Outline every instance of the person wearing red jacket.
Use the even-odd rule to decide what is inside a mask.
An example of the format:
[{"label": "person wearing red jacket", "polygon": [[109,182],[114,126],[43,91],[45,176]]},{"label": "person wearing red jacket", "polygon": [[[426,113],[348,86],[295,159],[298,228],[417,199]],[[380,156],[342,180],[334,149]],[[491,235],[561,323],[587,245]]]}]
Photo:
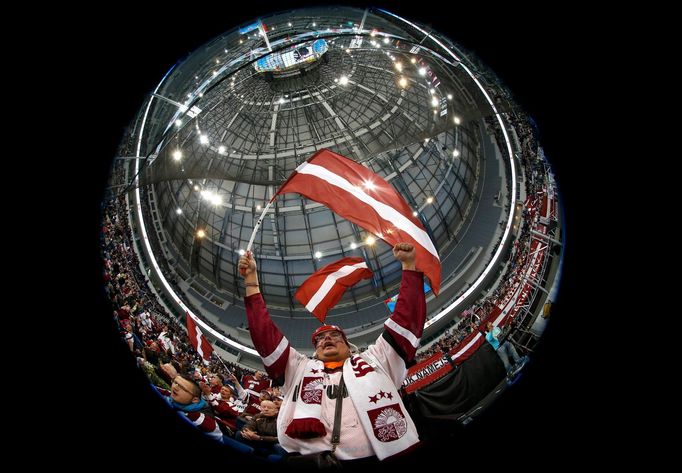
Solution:
[{"label": "person wearing red jacket", "polygon": [[[311,336],[316,356],[310,358],[294,349],[272,321],[260,292],[255,261],[250,252],[240,258],[239,269],[245,280],[246,292],[245,303],[251,337],[269,375],[278,384],[283,381],[283,400],[277,422],[279,443],[289,453],[309,454],[333,449],[331,444],[336,398],[342,395],[342,412],[340,442],[334,452],[339,460],[377,459],[382,460],[409,451],[419,443],[417,430],[402,402],[398,391],[406,375],[408,365],[413,359],[421,337],[426,316],[426,308],[422,273],[415,269],[415,249],[410,243],[397,243],[392,250],[395,258],[401,262],[403,271],[399,297],[392,315],[385,321],[383,334],[361,354],[354,353],[344,331],[336,325],[323,325]],[[341,376],[346,386],[343,390],[339,389]]]}]

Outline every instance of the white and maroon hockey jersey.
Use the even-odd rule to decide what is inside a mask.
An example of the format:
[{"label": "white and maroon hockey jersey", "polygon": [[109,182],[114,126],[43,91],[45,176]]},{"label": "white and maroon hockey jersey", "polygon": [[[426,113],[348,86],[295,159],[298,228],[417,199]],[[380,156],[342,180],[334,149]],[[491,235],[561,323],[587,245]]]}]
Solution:
[{"label": "white and maroon hockey jersey", "polygon": [[[363,408],[357,410],[351,398],[357,398],[351,390],[351,384],[364,392],[371,392],[372,386],[362,386],[362,370],[374,371],[390,380],[396,391],[400,388],[407,372],[407,363],[413,360],[422,333],[426,315],[426,307],[423,289],[423,274],[417,271],[403,270],[400,294],[393,314],[384,324],[384,331],[375,343],[360,355],[365,366],[353,366],[352,371],[357,374],[352,383],[346,382],[351,396],[343,399],[341,439],[335,454],[342,460],[362,458],[374,455],[383,459],[406,450],[418,442],[416,427],[399,397],[383,391],[369,397]],[[288,452],[312,453],[330,449],[335,405],[336,400],[329,397],[334,385],[338,385],[342,371],[324,373],[323,380],[325,387],[321,401],[321,420],[327,431],[326,436],[309,439],[297,439],[287,436],[285,432],[294,415],[297,398],[305,379],[309,358],[295,350],[271,320],[261,294],[255,294],[245,298],[247,316],[253,342],[261,357],[270,377],[276,380],[283,380],[284,399],[278,417],[278,441]],[[399,447],[389,448],[392,441]]]}]

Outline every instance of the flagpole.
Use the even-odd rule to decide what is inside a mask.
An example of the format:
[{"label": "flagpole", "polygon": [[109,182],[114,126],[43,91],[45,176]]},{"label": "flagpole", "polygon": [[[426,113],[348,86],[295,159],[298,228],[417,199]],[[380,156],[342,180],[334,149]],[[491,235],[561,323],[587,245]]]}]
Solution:
[{"label": "flagpole", "polygon": [[[246,249],[246,254],[248,255],[250,253],[256,234],[259,229],[266,214],[269,209],[272,205],[274,201],[277,194],[275,194],[265,207],[261,215],[257,221],[255,225],[251,236]],[[244,275],[245,271],[240,270],[240,274]]]},{"label": "flagpole", "polygon": [[223,366],[226,370],[228,374],[231,374],[232,372],[225,364],[222,358],[219,354],[216,353],[217,356],[219,360]]},{"label": "flagpole", "polygon": [[257,232],[260,227],[265,216],[274,201],[273,197],[268,203],[263,210],[261,215],[255,225],[251,236],[246,249],[247,253],[251,250],[254,239]]}]

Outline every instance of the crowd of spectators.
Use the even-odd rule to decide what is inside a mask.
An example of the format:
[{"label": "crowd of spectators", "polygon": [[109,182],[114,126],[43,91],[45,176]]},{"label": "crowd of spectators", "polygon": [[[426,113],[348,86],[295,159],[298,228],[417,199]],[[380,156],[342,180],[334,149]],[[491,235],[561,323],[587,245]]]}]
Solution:
[{"label": "crowd of spectators", "polygon": [[[214,351],[207,362],[200,356],[189,341],[185,328],[163,305],[149,288],[147,279],[141,270],[137,256],[132,246],[125,195],[112,193],[104,206],[101,232],[102,254],[104,266],[104,288],[111,302],[112,315],[122,339],[151,383],[172,409],[184,416],[200,430],[209,436],[238,449],[246,449],[262,456],[276,455],[276,418],[282,400],[280,388],[262,373],[224,360]],[[115,166],[114,173],[122,172],[122,168]],[[117,182],[114,175],[111,182]]]},{"label": "crowd of spectators", "polygon": [[[522,214],[523,220],[518,236],[511,247],[504,274],[500,279],[501,283],[483,299],[463,311],[454,326],[446,330],[434,343],[419,351],[416,358],[417,362],[423,361],[440,352],[447,352],[458,346],[468,335],[475,331],[483,330],[495,306],[503,305],[504,301],[517,286],[522,278],[523,271],[530,256],[530,252],[532,236],[530,230],[538,218],[537,213],[530,210],[539,207],[540,198],[546,190],[547,182],[547,164],[537,151],[538,143],[535,129],[528,118],[515,113],[503,113],[505,117],[517,133],[521,147],[520,158],[524,175],[525,189],[527,197]],[[499,130],[499,123],[489,117],[485,119],[489,130]],[[502,134],[494,133],[500,140]]]}]

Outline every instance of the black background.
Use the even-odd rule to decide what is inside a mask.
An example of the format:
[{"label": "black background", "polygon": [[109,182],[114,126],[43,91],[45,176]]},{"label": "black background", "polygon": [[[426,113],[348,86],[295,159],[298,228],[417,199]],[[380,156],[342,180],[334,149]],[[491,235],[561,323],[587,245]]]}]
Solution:
[{"label": "black background", "polygon": [[[373,3],[438,30],[475,54],[494,70],[538,124],[541,142],[554,169],[565,211],[566,237],[564,275],[559,297],[539,350],[520,381],[506,395],[463,431],[463,435],[426,447],[422,454],[405,462],[418,466],[420,461],[433,462],[433,454],[461,465],[480,466],[553,460],[554,455],[571,450],[583,451],[593,442],[595,418],[599,416],[592,374],[586,367],[595,344],[582,332],[590,320],[579,305],[583,247],[587,246],[583,230],[591,218],[584,211],[585,176],[578,172],[574,160],[585,155],[585,143],[576,139],[575,129],[583,111],[594,107],[586,94],[587,40],[585,34],[592,26],[589,19],[568,8],[556,12],[526,11],[510,6],[429,6],[420,1],[409,4]],[[78,292],[83,302],[76,324],[78,345],[71,348],[87,371],[78,376],[88,383],[83,412],[95,426],[96,436],[87,428],[77,429],[72,445],[123,466],[155,463],[161,468],[180,463],[220,468],[237,460],[204,441],[171,414],[153,394],[115,332],[110,309],[102,295],[99,250],[100,204],[111,160],[124,131],[147,96],[171,66],[220,33],[264,14],[306,4],[302,2],[256,2],[246,5],[216,8],[202,5],[163,6],[163,12],[126,6],[107,7],[89,20],[76,22],[63,33],[69,44],[60,50],[65,63],[70,64],[64,91],[75,97],[81,130],[78,148],[90,178],[83,182],[78,192],[88,218],[83,219],[83,242],[78,251],[84,255],[86,277]],[[566,431],[581,432],[566,439]],[[581,29],[577,34],[575,27],[579,20]],[[345,5],[363,5],[355,1]]]}]

